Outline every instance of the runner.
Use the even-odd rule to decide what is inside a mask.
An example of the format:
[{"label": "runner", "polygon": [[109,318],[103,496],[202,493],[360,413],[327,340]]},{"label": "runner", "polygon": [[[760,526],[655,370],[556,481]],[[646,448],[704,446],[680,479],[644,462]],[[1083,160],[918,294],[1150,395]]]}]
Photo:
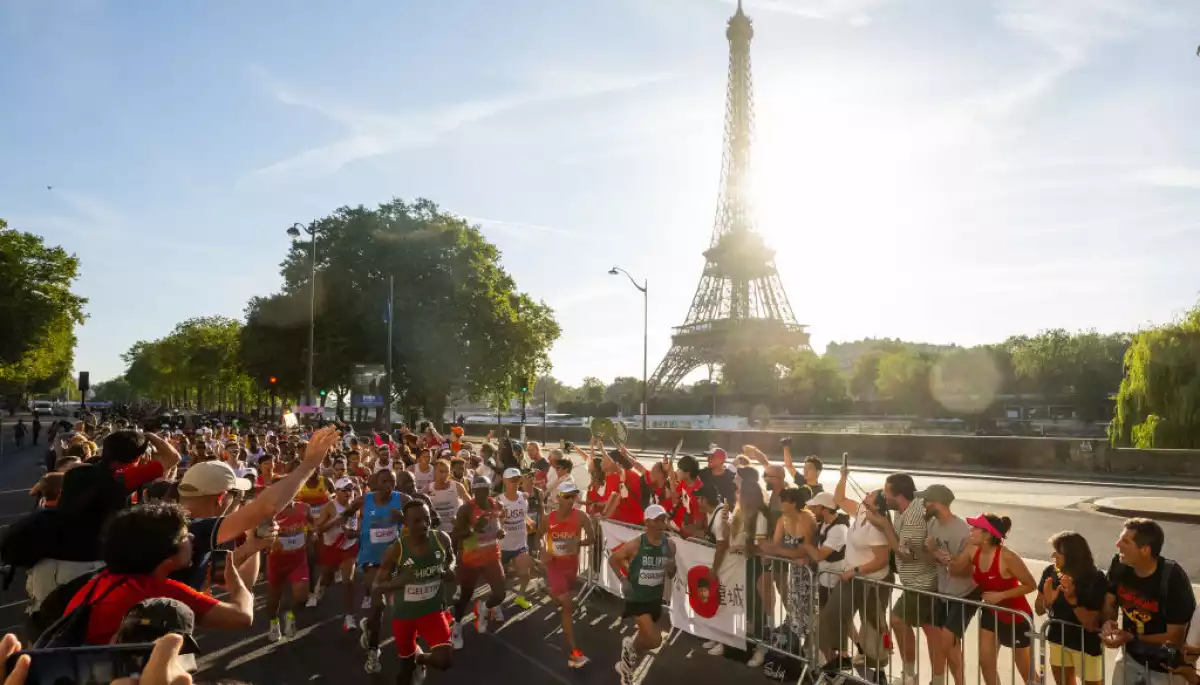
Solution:
[{"label": "runner", "polygon": [[668,513],[661,505],[651,505],[644,510],[645,533],[621,545],[613,551],[610,557],[610,565],[622,580],[622,587],[625,604],[622,618],[631,617],[636,620],[637,635],[623,639],[621,657],[615,668],[620,677],[621,685],[632,685],[634,672],[642,657],[662,644],[661,634],[656,624],[661,616],[664,592],[668,579],[673,579],[675,572],[675,544],[665,533],[668,525]]},{"label": "runner", "polygon": [[481,600],[475,602],[476,628],[479,633],[486,632],[489,620],[502,623],[504,618],[499,606],[505,596],[505,578],[498,543],[505,533],[500,523],[503,512],[502,506],[490,496],[491,482],[484,476],[475,476],[472,485],[473,499],[463,505],[456,516],[454,538],[461,549],[460,562],[456,570],[460,588],[459,597],[454,607],[453,642],[456,649],[462,646],[461,623],[467,608],[472,602],[475,588],[481,577],[490,587],[490,594],[486,604]]},{"label": "runner", "polygon": [[322,475],[318,471],[314,471],[301,488],[297,495],[299,501],[313,508],[324,507],[330,500],[334,489],[329,479]]},{"label": "runner", "polygon": [[574,639],[572,618],[575,589],[579,565],[579,549],[592,543],[591,535],[583,532],[592,530],[591,522],[586,514],[575,506],[579,493],[578,487],[572,481],[559,483],[557,494],[558,498],[558,507],[542,520],[538,533],[538,547],[545,543],[545,549],[540,555],[545,571],[550,594],[558,605],[563,632],[569,654],[568,665],[573,668],[581,668],[590,661],[578,648]]},{"label": "runner", "polygon": [[515,468],[509,468],[504,473],[504,490],[498,499],[503,509],[503,523],[504,535],[500,542],[501,562],[505,569],[512,569],[518,578],[514,603],[523,610],[528,610],[533,606],[525,596],[530,579],[533,560],[529,553],[528,540],[528,530],[530,526],[530,502],[520,490],[521,472]]},{"label": "runner", "polygon": [[314,526],[314,532],[322,536],[318,558],[320,573],[317,589],[310,601],[310,606],[315,606],[323,593],[322,587],[330,587],[335,581],[335,573],[339,575],[343,584],[346,611],[342,628],[347,631],[356,629],[354,610],[354,579],[355,562],[359,549],[359,535],[357,518],[343,516],[350,506],[356,486],[352,478],[346,478],[337,483],[335,499],[323,507]]},{"label": "runner", "polygon": [[[276,642],[284,636],[294,638],[296,631],[296,612],[306,605],[309,594],[309,565],[307,557],[307,531],[312,518],[310,508],[305,504],[293,500],[273,518],[280,528],[276,542],[267,555],[267,570],[268,592],[266,603],[266,612],[270,619],[267,637],[269,641]],[[291,606],[285,614],[282,631],[278,614],[285,586],[291,586]]]},{"label": "runner", "polygon": [[451,472],[453,480],[461,484],[467,488],[473,475],[469,470],[467,465],[473,457],[469,449],[463,449],[458,452],[457,457],[450,459]]},{"label": "runner", "polygon": [[417,492],[426,492],[435,480],[435,470],[432,464],[432,452],[428,449],[423,449],[418,454],[416,464],[406,470],[412,474]]},{"label": "runner", "polygon": [[357,499],[341,515],[348,519],[361,510],[360,542],[357,560],[361,574],[364,591],[362,608],[369,611],[369,615],[360,620],[359,627],[362,631],[359,644],[369,651],[364,669],[369,673],[378,673],[382,668],[380,661],[379,634],[383,608],[383,599],[373,592],[373,586],[384,552],[398,538],[403,506],[408,499],[396,490],[396,477],[390,469],[384,469],[374,474],[369,482],[372,491]]},{"label": "runner", "polygon": [[465,486],[457,480],[451,480],[452,468],[451,463],[443,459],[438,461],[435,467],[435,476],[434,481],[428,493],[434,512],[440,520],[439,530],[448,534],[452,533],[456,515],[461,506],[470,498]]},{"label": "runner", "polygon": [[[381,569],[386,569],[388,580],[381,572],[377,577],[373,590],[379,594],[391,594],[393,636],[401,663],[396,683],[403,685],[423,682],[428,666],[444,671],[450,667],[453,656],[450,626],[444,608],[446,582],[452,582],[454,559],[450,537],[439,529],[430,534],[430,512],[425,502],[414,500],[404,505],[404,535],[384,553]],[[430,651],[422,652],[416,642],[418,635]]]},{"label": "runner", "polygon": [[348,453],[347,460],[347,471],[349,475],[364,482],[370,477],[371,471],[363,466],[361,460],[361,453],[357,450],[352,450]]}]

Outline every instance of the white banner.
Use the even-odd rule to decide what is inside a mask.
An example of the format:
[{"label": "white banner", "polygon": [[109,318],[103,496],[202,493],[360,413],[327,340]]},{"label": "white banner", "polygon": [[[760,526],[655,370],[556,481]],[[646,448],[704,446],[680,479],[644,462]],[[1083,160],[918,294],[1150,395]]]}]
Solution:
[{"label": "white banner", "polygon": [[711,566],[714,560],[714,548],[675,538],[677,570],[672,590],[670,606],[672,626],[706,640],[713,640],[738,649],[746,650],[746,558],[740,554],[727,554],[719,573],[714,576]]},{"label": "white banner", "polygon": [[[746,649],[746,631],[745,618],[747,597],[745,574],[746,558],[740,554],[727,554],[719,574],[713,575],[714,549],[672,536],[675,545],[677,573],[666,598],[670,603],[671,625],[706,640],[713,640],[740,649]],[[603,556],[598,565],[599,577],[596,581],[600,588],[617,597],[622,597],[621,581],[609,564],[612,551],[622,544],[642,534],[643,530],[601,520],[603,540]]]},{"label": "white banner", "polygon": [[609,561],[614,550],[622,544],[641,535],[644,531],[640,529],[632,528],[606,520],[602,520],[601,525],[603,545],[604,549],[598,565],[599,573],[598,586],[602,589],[617,597],[623,597],[621,580],[612,569]]}]

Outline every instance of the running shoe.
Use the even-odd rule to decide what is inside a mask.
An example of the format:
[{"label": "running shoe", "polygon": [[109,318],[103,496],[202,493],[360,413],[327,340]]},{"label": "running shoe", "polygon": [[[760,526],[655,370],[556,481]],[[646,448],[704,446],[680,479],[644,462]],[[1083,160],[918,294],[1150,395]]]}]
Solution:
[{"label": "running shoe", "polygon": [[704,642],[703,642],[701,646],[703,650],[707,651],[715,647],[719,643],[714,640],[709,640]]},{"label": "running shoe", "polygon": [[628,667],[623,661],[618,661],[614,668],[620,679],[620,685],[633,685],[632,671]]},{"label": "running shoe", "polygon": [[315,608],[318,606],[319,598],[318,593],[312,593],[308,598],[305,604],[305,608]]},{"label": "running shoe", "polygon": [[621,645],[621,661],[626,667],[628,672],[632,673],[636,667],[638,659],[636,649],[634,645],[634,638],[630,636],[623,639]]},{"label": "running shoe", "polygon": [[335,572],[334,582],[339,584],[343,582],[343,578],[341,570]]},{"label": "running shoe", "polygon": [[296,623],[296,617],[293,611],[287,611],[284,617],[283,626],[283,635],[290,639],[295,637],[297,628]]},{"label": "running shoe", "polygon": [[359,644],[364,649],[371,649],[369,641],[368,626],[368,618],[365,617],[359,620],[360,637]]},{"label": "running shoe", "polygon": [[[768,651],[766,647],[762,645],[756,646],[753,654],[747,663],[747,666],[751,668],[759,668],[763,666]],[[916,685],[914,684],[904,683],[907,685]]]},{"label": "running shoe", "polygon": [[268,641],[274,643],[282,639],[282,633],[279,618],[272,618],[270,621],[267,637]]},{"label": "running shoe", "polygon": [[355,620],[355,616],[351,614],[348,614],[344,616],[343,629],[345,631],[352,631],[357,629],[357,625]]},{"label": "running shoe", "polygon": [[362,610],[370,610],[372,607],[372,601],[369,595],[364,597],[361,605]]},{"label": "running shoe", "polygon": [[464,644],[462,633],[462,625],[456,621],[451,624],[451,637],[452,645],[455,650],[460,650],[463,648]]},{"label": "running shoe", "polygon": [[411,677],[410,685],[423,685],[426,679],[427,673],[427,668],[422,665],[417,665]]},{"label": "running shoe", "polygon": [[503,624],[505,620],[504,616],[499,605],[489,608],[489,615],[488,620],[490,623]]},{"label": "running shoe", "polygon": [[382,668],[379,649],[370,649],[367,654],[367,659],[364,668],[367,673],[374,674],[381,672]]},{"label": "running shoe", "polygon": [[708,654],[715,656],[724,656],[724,644],[717,643],[712,647],[707,650]]},{"label": "running shoe", "polygon": [[486,633],[488,624],[488,610],[485,604],[482,600],[476,600],[474,609],[476,614],[475,625],[478,633],[482,634]]},{"label": "running shoe", "polygon": [[576,649],[571,652],[568,662],[568,666],[572,668],[581,668],[587,664],[589,660],[580,650]]},{"label": "running shoe", "polygon": [[523,595],[515,595],[513,601],[515,605],[524,610],[528,610],[533,607],[532,603]]}]

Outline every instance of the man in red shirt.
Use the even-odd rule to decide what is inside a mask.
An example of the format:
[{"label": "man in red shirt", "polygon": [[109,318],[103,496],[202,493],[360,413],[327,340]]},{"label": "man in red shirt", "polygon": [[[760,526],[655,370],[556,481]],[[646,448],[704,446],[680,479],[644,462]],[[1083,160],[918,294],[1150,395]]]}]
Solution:
[{"label": "man in red shirt", "polygon": [[622,468],[622,456],[618,450],[604,454],[604,469],[606,473],[605,492],[608,499],[604,512],[604,516],[618,521],[640,526],[644,520],[641,498],[642,480],[640,474],[631,469]]},{"label": "man in red shirt", "polygon": [[119,512],[107,526],[102,553],[106,568],[90,581],[73,597],[65,611],[69,612],[86,602],[91,605],[90,619],[87,625],[85,643],[92,645],[109,644],[121,626],[123,618],[132,607],[147,599],[163,597],[180,601],[193,611],[200,626],[215,629],[245,629],[253,624],[253,596],[246,584],[259,574],[256,554],[239,569],[230,563],[225,566],[225,580],[229,601],[220,601],[166,576],[191,564],[192,544],[185,511],[175,504],[152,504],[133,507]]},{"label": "man in red shirt", "polygon": [[700,508],[700,498],[694,493],[701,488],[703,484],[699,477],[700,469],[698,461],[690,455],[685,455],[679,459],[676,470],[679,475],[678,483],[675,490],[674,507],[672,514],[672,521],[677,529],[683,532],[685,536],[690,534],[689,528],[698,524],[702,525],[706,521]]}]

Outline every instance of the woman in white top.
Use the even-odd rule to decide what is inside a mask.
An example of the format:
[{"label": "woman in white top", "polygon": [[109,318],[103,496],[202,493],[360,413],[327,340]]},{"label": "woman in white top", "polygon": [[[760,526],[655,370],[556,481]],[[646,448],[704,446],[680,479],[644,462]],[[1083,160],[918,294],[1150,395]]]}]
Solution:
[{"label": "woman in white top", "polygon": [[[748,583],[753,582],[759,601],[750,598],[748,605],[748,629],[755,638],[762,638],[763,618],[770,616],[773,608],[774,590],[770,575],[763,573],[763,564],[756,557],[759,545],[767,540],[769,533],[766,502],[757,471],[750,467],[737,468],[735,482],[737,489],[737,500],[730,527],[730,540],[729,551],[743,553],[746,557],[746,576]],[[747,665],[757,668],[763,665],[767,649],[759,645]],[[723,654],[723,645],[718,644],[710,649],[709,653],[715,655]]]},{"label": "woman in white top", "polygon": [[417,492],[426,492],[434,481],[435,477],[434,469],[431,463],[432,457],[432,452],[428,449],[423,449],[419,452],[416,463],[408,469],[413,475],[415,486]]},{"label": "woman in white top", "polygon": [[461,505],[469,500],[469,494],[463,484],[451,478],[451,463],[447,460],[439,460],[434,468],[434,480],[427,494],[432,504],[434,511],[440,519],[439,529],[448,534],[453,531],[455,517]]}]

